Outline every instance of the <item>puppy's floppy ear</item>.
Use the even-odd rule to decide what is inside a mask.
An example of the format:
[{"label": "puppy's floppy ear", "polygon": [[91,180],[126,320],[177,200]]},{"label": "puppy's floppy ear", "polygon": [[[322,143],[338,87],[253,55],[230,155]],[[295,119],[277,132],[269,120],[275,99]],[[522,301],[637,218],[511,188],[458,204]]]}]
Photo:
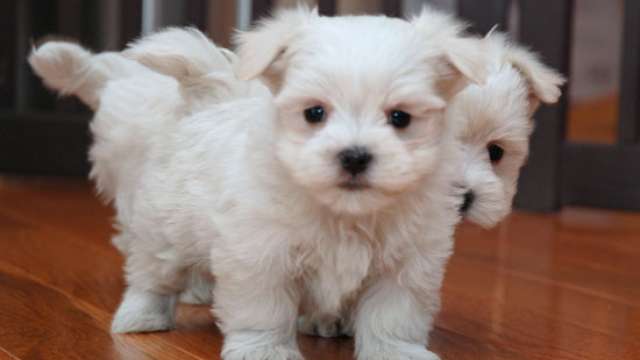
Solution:
[{"label": "puppy's floppy ear", "polygon": [[272,18],[264,19],[251,31],[237,33],[234,39],[237,47],[238,59],[236,66],[236,75],[243,80],[249,80],[261,75],[270,75],[266,78],[272,78],[275,74],[266,74],[271,66],[282,56],[299,29],[311,18],[318,16],[317,9],[310,10],[307,6],[300,5],[295,9],[289,9],[276,12]]},{"label": "puppy's floppy ear", "polygon": [[557,102],[561,94],[561,87],[565,82],[565,78],[553,69],[544,65],[536,54],[521,47],[511,45],[507,47],[506,60],[524,76],[530,88],[530,110],[530,114],[533,114],[540,104],[540,102],[551,104]]},{"label": "puppy's floppy ear", "polygon": [[561,94],[561,87],[565,82],[565,78],[553,69],[544,65],[537,55],[523,47],[517,45],[510,41],[505,34],[492,30],[483,41],[488,53],[495,54],[497,65],[509,64],[522,75],[529,88],[529,110],[531,115],[537,109],[541,102],[549,104],[557,102]]},{"label": "puppy's floppy ear", "polygon": [[425,6],[417,16],[409,20],[414,26],[424,40],[425,48],[429,51],[436,51],[438,55],[442,57],[447,68],[444,73],[454,73],[461,76],[448,77],[444,82],[445,96],[451,96],[461,89],[470,81],[474,83],[484,83],[487,76],[487,58],[482,43],[479,39],[463,36],[468,24],[456,19],[453,15],[435,10],[429,7]]}]

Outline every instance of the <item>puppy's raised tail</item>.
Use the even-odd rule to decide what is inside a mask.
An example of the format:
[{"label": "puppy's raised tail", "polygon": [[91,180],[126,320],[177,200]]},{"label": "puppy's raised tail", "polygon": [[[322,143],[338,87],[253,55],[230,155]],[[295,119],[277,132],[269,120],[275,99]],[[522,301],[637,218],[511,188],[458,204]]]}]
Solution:
[{"label": "puppy's raised tail", "polygon": [[74,43],[62,41],[49,41],[40,46],[33,49],[28,59],[29,63],[37,75],[42,78],[46,86],[64,95],[75,95],[82,101],[94,110],[99,106],[100,95],[107,81],[136,73],[136,67],[143,68],[137,64],[115,53],[105,53],[96,55]]},{"label": "puppy's raised tail", "polygon": [[265,87],[256,82],[241,81],[236,76],[233,65],[236,60],[236,55],[226,49],[217,46],[201,32],[193,28],[170,28],[142,38],[128,45],[128,49],[123,52],[123,56],[142,64],[156,72],[176,79],[180,85],[180,91],[187,104],[187,108],[194,112],[204,109],[214,104],[248,96],[255,93],[267,91]]},{"label": "puppy's raised tail", "polygon": [[225,49],[218,47],[202,33],[194,28],[169,28],[142,38],[128,45],[128,48],[122,53],[125,57],[135,60],[152,69],[165,75],[173,77],[180,81],[192,78],[202,77],[211,72],[223,72],[232,73],[232,62],[236,59],[233,53]]}]

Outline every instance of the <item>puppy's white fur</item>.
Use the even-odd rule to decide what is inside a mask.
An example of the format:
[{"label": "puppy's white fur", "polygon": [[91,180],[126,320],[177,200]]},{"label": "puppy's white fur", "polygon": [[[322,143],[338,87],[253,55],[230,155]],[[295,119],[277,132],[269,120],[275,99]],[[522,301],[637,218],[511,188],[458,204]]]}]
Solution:
[{"label": "puppy's white fur", "polygon": [[[184,289],[189,269],[206,264],[216,279],[213,308],[225,337],[224,359],[301,359],[295,340],[295,329],[299,303],[314,305],[305,309],[310,317],[340,317],[346,311],[356,335],[356,351],[359,359],[437,359],[425,347],[433,317],[439,306],[439,290],[452,245],[453,227],[457,221],[458,199],[450,195],[457,153],[451,127],[443,116],[448,94],[439,90],[442,78],[477,78],[483,67],[476,45],[459,38],[460,27],[453,19],[427,11],[411,22],[383,17],[325,18],[303,9],[280,13],[251,32],[240,35],[238,70],[244,79],[262,75],[274,94],[273,98],[261,86],[233,87],[227,99],[192,109],[185,103],[183,82],[150,70],[122,80],[93,79],[90,71],[77,75],[78,63],[91,67],[95,58],[78,48],[70,52],[60,43],[50,44],[49,51],[35,50],[29,61],[51,87],[69,92],[88,91],[97,110],[91,128],[96,138],[90,156],[99,188],[115,203],[119,230],[118,243],[125,244],[127,289],[113,322],[114,332],[165,330],[172,326],[176,294]],[[336,159],[337,152],[355,145],[367,147],[375,159],[365,174],[366,189],[348,190],[340,186],[346,180]],[[413,114],[411,126],[402,130],[391,127],[386,118],[393,108]],[[306,124],[302,110],[321,103],[328,113],[322,124]],[[52,73],[46,65],[65,57],[60,53],[73,55]],[[97,82],[90,90],[64,84]]]},{"label": "puppy's white fur", "polygon": [[226,49],[215,46],[206,36],[196,29],[190,28],[169,28],[160,32],[144,37],[133,43],[123,52],[123,56],[136,61],[159,73],[172,77],[180,83],[180,90],[190,112],[195,113],[220,100],[227,101],[239,96],[245,96],[249,94],[258,94],[266,89],[257,82],[238,81],[232,69],[232,64],[237,58],[235,54]]},{"label": "puppy's white fur", "polygon": [[63,95],[73,94],[78,96],[81,100],[95,110],[99,105],[99,98],[107,81],[117,79],[125,78],[139,74],[148,74],[150,70],[134,61],[126,61],[119,53],[106,53],[95,55],[75,44],[61,41],[53,41],[44,44],[33,51],[29,58],[29,62],[35,72],[41,76],[47,86],[58,91]]},{"label": "puppy's white fur", "polygon": [[[457,181],[463,192],[471,192],[475,198],[470,204],[466,214],[471,221],[486,227],[493,226],[511,211],[512,201],[516,191],[520,170],[526,159],[529,151],[529,140],[534,124],[531,118],[540,103],[555,103],[560,95],[560,87],[564,82],[562,76],[546,66],[530,51],[509,42],[503,34],[493,32],[483,39],[477,40],[487,58],[486,82],[482,84],[470,84],[454,98],[447,108],[447,118],[456,128],[456,136],[463,149],[462,178]],[[491,162],[488,149],[489,145],[498,145],[505,153],[499,161]]]},{"label": "puppy's white fur", "polygon": [[[486,68],[480,70],[488,79],[482,84],[471,84],[452,101],[447,108],[447,118],[456,128],[456,137],[462,148],[461,178],[455,180],[461,192],[473,192],[474,198],[466,214],[470,220],[485,227],[493,226],[510,212],[520,170],[528,155],[529,139],[534,124],[531,118],[540,102],[553,103],[558,99],[564,79],[554,71],[543,64],[533,53],[508,41],[503,34],[493,32],[482,40],[464,39],[455,39],[460,42],[475,41],[482,49],[486,58]],[[180,79],[184,78],[187,72],[192,82],[207,84],[207,71],[220,72],[220,63],[205,63],[200,57],[206,55],[205,59],[216,58],[210,55],[215,47],[196,30],[171,29],[143,39],[140,43],[145,44],[144,51],[135,48],[138,44],[128,51],[129,56],[159,71]],[[330,337],[345,333],[350,334],[352,330],[343,311],[342,317],[327,314],[303,315],[298,320],[299,329],[304,333]],[[191,277],[189,285],[183,296],[186,303],[211,303],[210,291],[213,284],[194,272]],[[504,158],[495,164],[490,161],[487,147],[492,144],[499,145],[505,152]],[[201,91],[195,97],[205,103],[216,100],[205,98],[217,92]],[[230,62],[222,68],[227,69],[236,59],[231,55],[225,58]]]}]

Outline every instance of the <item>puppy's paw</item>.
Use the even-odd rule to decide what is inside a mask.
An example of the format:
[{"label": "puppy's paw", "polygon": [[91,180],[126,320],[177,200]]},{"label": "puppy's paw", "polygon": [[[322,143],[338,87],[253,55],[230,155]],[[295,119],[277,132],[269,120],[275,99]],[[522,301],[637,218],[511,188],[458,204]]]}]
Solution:
[{"label": "puppy's paw", "polygon": [[287,343],[279,343],[274,341],[282,338],[276,333],[265,331],[244,331],[227,334],[221,356],[223,360],[305,360],[296,346],[295,338]]},{"label": "puppy's paw", "polygon": [[432,352],[427,350],[423,345],[413,344],[405,344],[396,346],[388,345],[369,347],[358,352],[357,360],[440,360],[439,356]]},{"label": "puppy's paw", "polygon": [[175,325],[172,317],[165,314],[143,313],[140,314],[117,312],[112,322],[111,331],[115,333],[152,332],[159,331],[164,331],[173,329]]},{"label": "puppy's paw", "polygon": [[174,311],[175,301],[172,297],[129,289],[125,294],[124,298],[113,318],[111,330],[114,333],[148,332],[169,330],[175,327],[174,320]]},{"label": "puppy's paw", "polygon": [[223,360],[304,360],[300,352],[296,349],[287,346],[279,345],[274,346],[264,346],[255,348],[241,349],[225,352],[221,355]]},{"label": "puppy's paw", "polygon": [[334,317],[315,317],[304,315],[300,315],[297,320],[297,327],[299,332],[311,336],[318,336],[326,338],[338,337],[342,335],[347,335],[343,332],[343,328],[341,320]]}]

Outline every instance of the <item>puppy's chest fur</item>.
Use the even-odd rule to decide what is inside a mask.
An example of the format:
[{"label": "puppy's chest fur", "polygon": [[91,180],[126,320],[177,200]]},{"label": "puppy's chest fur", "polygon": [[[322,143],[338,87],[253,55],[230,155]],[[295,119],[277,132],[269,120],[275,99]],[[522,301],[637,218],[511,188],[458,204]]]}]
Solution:
[{"label": "puppy's chest fur", "polygon": [[304,292],[305,303],[312,305],[318,312],[333,314],[339,313],[343,303],[355,297],[366,283],[367,279],[377,274],[381,261],[380,254],[381,243],[374,223],[335,223],[327,228],[310,231],[308,235],[295,249],[293,253],[294,261],[299,272]]}]

